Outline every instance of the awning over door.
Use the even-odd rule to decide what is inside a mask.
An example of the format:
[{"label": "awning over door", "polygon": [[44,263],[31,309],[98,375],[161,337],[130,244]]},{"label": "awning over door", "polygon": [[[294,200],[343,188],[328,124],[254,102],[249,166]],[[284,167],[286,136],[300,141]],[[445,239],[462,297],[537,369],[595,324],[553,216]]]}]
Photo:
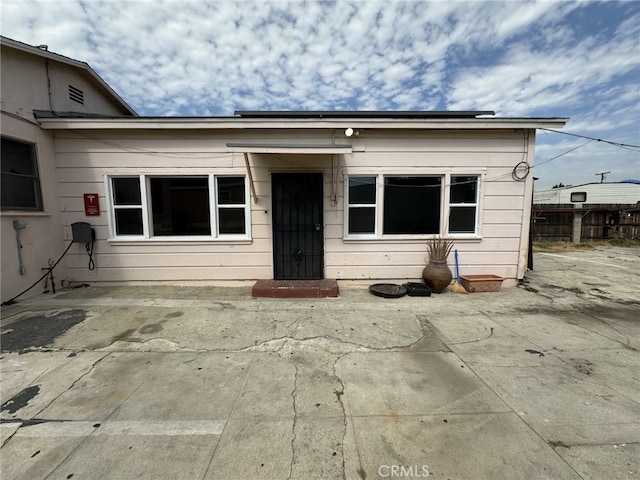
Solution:
[{"label": "awning over door", "polygon": [[282,144],[260,143],[227,143],[226,145],[229,152],[240,153],[250,153],[267,154],[271,153],[314,154],[345,154],[352,153],[353,149],[352,144]]},{"label": "awning over door", "polygon": [[[255,204],[258,201],[249,161],[249,154],[325,154],[336,155],[353,153],[353,146],[349,144],[283,144],[261,143],[226,143],[228,151],[232,153],[242,153],[244,157],[250,184],[251,194]],[[335,185],[332,195],[332,202],[335,197]],[[337,175],[334,181],[337,184]]]}]

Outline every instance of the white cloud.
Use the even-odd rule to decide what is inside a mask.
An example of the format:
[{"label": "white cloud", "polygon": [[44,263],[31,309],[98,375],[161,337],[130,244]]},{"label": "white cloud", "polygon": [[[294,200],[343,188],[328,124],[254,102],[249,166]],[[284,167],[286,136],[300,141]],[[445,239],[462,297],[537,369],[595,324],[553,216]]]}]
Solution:
[{"label": "white cloud", "polygon": [[[142,115],[229,115],[236,109],[462,109],[495,110],[503,116],[572,116],[567,130],[578,130],[593,136],[623,138],[626,143],[640,144],[638,129],[640,122],[638,80],[640,73],[640,4],[635,2],[506,1],[468,2],[381,0],[359,1],[239,1],[167,0],[107,1],[2,0],[2,34],[30,44],[47,43],[52,51],[87,62]],[[541,134],[538,152],[561,153],[562,144]],[[632,165],[639,154],[623,151],[615,154]],[[595,161],[584,148],[570,154]],[[548,172],[561,171],[561,163],[550,162]]]}]

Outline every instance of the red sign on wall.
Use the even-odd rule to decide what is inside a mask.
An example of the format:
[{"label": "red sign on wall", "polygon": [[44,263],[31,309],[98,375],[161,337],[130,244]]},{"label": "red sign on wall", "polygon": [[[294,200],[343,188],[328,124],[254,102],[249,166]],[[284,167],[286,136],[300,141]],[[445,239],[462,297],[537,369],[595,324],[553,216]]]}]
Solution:
[{"label": "red sign on wall", "polygon": [[84,200],[85,216],[100,216],[99,197],[97,193],[92,193],[86,194],[85,192],[84,196]]}]

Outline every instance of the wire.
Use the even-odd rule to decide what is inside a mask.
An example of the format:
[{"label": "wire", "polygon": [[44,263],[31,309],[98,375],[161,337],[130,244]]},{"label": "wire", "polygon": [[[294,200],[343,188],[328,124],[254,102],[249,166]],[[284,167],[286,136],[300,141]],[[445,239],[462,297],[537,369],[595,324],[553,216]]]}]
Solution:
[{"label": "wire", "polygon": [[568,132],[551,129],[543,128],[539,128],[542,130],[562,134],[582,138],[588,139],[594,141],[601,142],[605,143],[624,148],[640,149],[640,145],[626,144],[587,136]]},{"label": "wire", "polygon": [[85,248],[89,257],[88,269],[92,272],[95,268],[95,263],[93,259],[93,250],[94,242],[92,241],[85,245]]},{"label": "wire", "polygon": [[576,150],[594,141],[594,139],[589,139],[588,141],[580,145],[562,153],[544,161],[537,163],[533,166],[539,166],[541,165],[549,162]]},{"label": "wire", "polygon": [[48,268],[46,272],[37,280],[29,287],[18,294],[12,298],[4,302],[2,302],[1,306],[9,305],[13,304],[16,299],[33,288],[48,275],[52,273],[53,270],[67,253],[73,244],[73,242],[71,242],[62,254],[54,264]]},{"label": "wire", "polygon": [[513,168],[512,173],[512,178],[517,181],[524,181],[530,172],[531,166],[525,161],[521,161]]}]

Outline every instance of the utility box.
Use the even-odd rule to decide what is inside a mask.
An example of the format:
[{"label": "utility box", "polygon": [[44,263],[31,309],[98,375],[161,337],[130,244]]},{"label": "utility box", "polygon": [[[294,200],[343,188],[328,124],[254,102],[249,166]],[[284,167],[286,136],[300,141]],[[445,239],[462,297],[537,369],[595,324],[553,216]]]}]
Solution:
[{"label": "utility box", "polygon": [[86,222],[78,222],[71,224],[72,230],[72,242],[79,243],[89,243],[93,242],[94,238],[92,233],[92,229],[90,224]]}]

